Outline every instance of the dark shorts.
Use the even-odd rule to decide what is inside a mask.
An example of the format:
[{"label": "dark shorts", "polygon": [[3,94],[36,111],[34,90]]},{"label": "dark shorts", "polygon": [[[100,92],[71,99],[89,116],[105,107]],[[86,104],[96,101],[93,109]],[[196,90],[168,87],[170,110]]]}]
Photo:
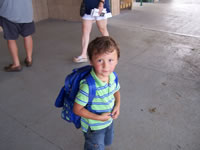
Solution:
[{"label": "dark shorts", "polygon": [[16,40],[19,36],[20,35],[24,37],[31,35],[35,32],[35,27],[34,22],[26,23],[15,23],[8,20],[7,19],[0,16],[0,25],[1,25],[3,29],[4,37],[7,40]]}]

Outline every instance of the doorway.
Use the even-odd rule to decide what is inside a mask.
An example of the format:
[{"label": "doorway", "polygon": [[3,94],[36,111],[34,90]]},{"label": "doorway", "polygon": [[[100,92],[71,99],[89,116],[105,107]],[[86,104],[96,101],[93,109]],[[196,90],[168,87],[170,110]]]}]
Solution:
[{"label": "doorway", "polygon": [[120,0],[120,9],[130,9],[132,5],[132,0]]}]

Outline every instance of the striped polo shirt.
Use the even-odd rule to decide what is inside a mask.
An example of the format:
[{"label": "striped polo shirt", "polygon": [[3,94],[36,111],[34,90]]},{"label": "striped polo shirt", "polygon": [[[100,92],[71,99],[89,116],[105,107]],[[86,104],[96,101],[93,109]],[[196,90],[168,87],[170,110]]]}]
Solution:
[{"label": "striped polo shirt", "polygon": [[[96,75],[93,69],[92,70],[91,72],[90,72],[95,81],[96,87],[96,95],[92,101],[91,107],[93,111],[99,114],[99,113],[112,112],[115,103],[115,99],[114,94],[116,92],[120,89],[120,86],[118,82],[116,86],[115,77],[114,73],[111,73],[109,77],[109,83],[102,82]],[[90,127],[91,130],[98,130],[103,129],[107,127],[112,123],[113,119],[111,118],[107,121],[101,121],[89,119],[82,117],[81,118],[81,125],[83,132],[87,132],[88,128]],[[88,97],[89,90],[88,85],[85,79],[82,79],[80,83],[80,87],[79,92],[78,92],[76,97],[75,102],[83,106],[86,106],[88,102],[89,98]]]}]

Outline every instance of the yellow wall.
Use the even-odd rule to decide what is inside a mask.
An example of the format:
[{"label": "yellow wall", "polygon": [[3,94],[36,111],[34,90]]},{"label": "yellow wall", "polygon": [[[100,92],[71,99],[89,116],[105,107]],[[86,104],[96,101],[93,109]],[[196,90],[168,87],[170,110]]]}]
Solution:
[{"label": "yellow wall", "polygon": [[134,0],[120,0],[120,8],[122,9],[127,8],[131,8],[132,6],[132,1]]}]

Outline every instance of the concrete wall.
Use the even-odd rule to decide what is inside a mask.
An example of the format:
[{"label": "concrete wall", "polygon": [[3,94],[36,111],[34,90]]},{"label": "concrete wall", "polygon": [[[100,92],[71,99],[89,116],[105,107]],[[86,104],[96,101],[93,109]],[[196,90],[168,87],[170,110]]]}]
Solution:
[{"label": "concrete wall", "polygon": [[82,0],[48,0],[49,17],[49,18],[60,19],[64,20],[75,21],[80,20],[79,12],[80,6]]},{"label": "concrete wall", "polygon": [[34,21],[36,22],[46,19],[48,19],[48,0],[32,0],[33,4],[34,16]]}]

